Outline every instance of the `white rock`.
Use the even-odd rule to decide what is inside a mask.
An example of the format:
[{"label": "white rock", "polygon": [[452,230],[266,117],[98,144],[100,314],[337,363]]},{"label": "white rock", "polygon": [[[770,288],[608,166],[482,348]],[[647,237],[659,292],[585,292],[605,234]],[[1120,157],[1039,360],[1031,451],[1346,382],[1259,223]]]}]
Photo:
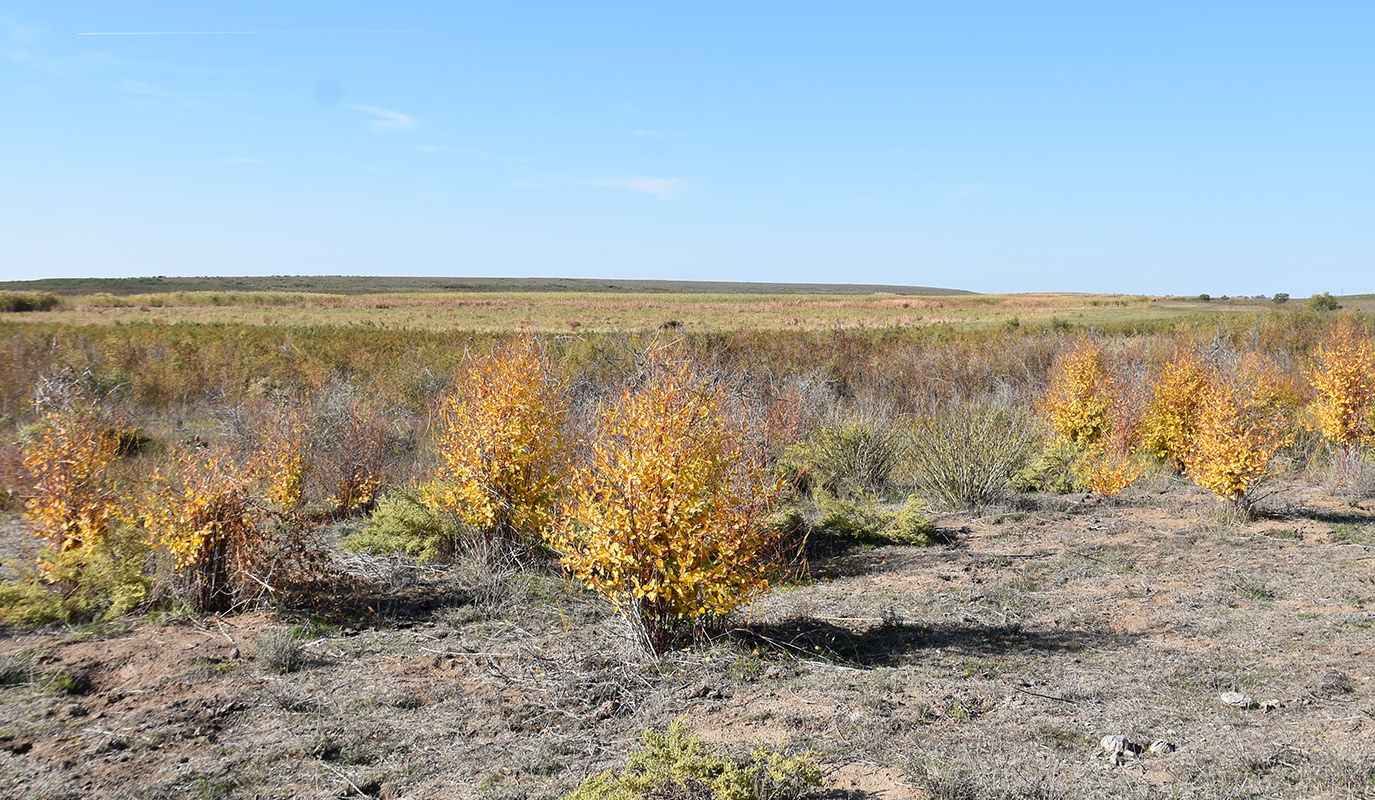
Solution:
[{"label": "white rock", "polygon": [[1240,708],[1250,708],[1254,706],[1255,702],[1251,696],[1239,692],[1229,691],[1220,694],[1220,699],[1223,704],[1233,707]]},{"label": "white rock", "polygon": [[1109,735],[1104,737],[1100,742],[1100,747],[1106,752],[1114,755],[1123,753],[1133,755],[1139,754],[1142,750],[1141,746],[1122,735]]},{"label": "white rock", "polygon": [[1161,739],[1151,743],[1149,750],[1151,753],[1159,755],[1168,754],[1175,751],[1175,745],[1165,740]]}]

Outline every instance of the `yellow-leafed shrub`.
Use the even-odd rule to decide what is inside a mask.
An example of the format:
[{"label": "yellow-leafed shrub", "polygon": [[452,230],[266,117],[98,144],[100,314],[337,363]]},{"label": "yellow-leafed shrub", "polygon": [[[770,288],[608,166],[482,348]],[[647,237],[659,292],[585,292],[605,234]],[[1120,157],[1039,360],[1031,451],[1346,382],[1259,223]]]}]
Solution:
[{"label": "yellow-leafed shrub", "polygon": [[226,453],[210,457],[195,451],[180,456],[171,475],[156,474],[153,488],[141,499],[140,516],[152,545],[170,552],[177,573],[190,581],[191,601],[202,610],[222,610],[230,606],[256,571],[253,556],[264,514],[254,502],[252,476],[248,469],[234,462]]},{"label": "yellow-leafed shrub", "polygon": [[1375,345],[1364,331],[1348,320],[1332,330],[1318,349],[1307,378],[1316,395],[1308,407],[1313,427],[1329,441],[1346,448],[1375,442]]},{"label": "yellow-leafed shrub", "polygon": [[310,444],[308,426],[299,405],[288,405],[281,408],[262,432],[255,459],[264,477],[263,498],[281,513],[291,513],[303,503],[306,480],[311,465],[308,455]]},{"label": "yellow-leafed shrub", "polygon": [[[34,479],[32,492],[24,503],[24,515],[30,529],[45,540],[57,554],[77,553],[90,549],[108,535],[120,512],[120,496],[114,483],[112,468],[118,456],[118,438],[101,414],[78,397],[45,412],[23,442],[23,467]],[[53,564],[45,562],[40,564],[40,574],[51,575]]]},{"label": "yellow-leafed shrub", "polygon": [[279,507],[281,477],[266,473],[258,451],[243,455],[226,445],[208,452],[194,449],[175,455],[170,471],[156,473],[139,500],[137,513],[151,545],[166,551],[190,603],[203,610],[223,610],[266,593],[272,593],[316,578],[321,555],[316,543],[293,510]]},{"label": "yellow-leafed shrub", "polygon": [[551,526],[554,503],[562,491],[563,434],[566,418],[562,387],[536,343],[529,339],[482,357],[470,359],[459,372],[457,391],[442,402],[437,446],[442,462],[435,481],[421,490],[426,503],[455,513],[464,522],[483,533],[489,543],[536,539]]},{"label": "yellow-leafed shrub", "polygon": [[687,623],[727,613],[743,601],[768,589],[768,576],[777,535],[768,524],[768,512],[781,486],[766,466],[763,451],[740,416],[730,413],[724,392],[713,381],[684,361],[658,364],[646,386],[628,392],[599,412],[589,462],[575,472],[571,510],[552,538],[568,571],[611,599],[639,625],[647,646],[658,651]]},{"label": "yellow-leafed shrub", "polygon": [[1194,482],[1229,502],[1239,514],[1249,513],[1256,491],[1271,474],[1273,456],[1288,440],[1288,411],[1285,388],[1273,365],[1253,356],[1243,360],[1233,375],[1214,373],[1203,395],[1193,447],[1185,459],[1187,473]]},{"label": "yellow-leafed shrub", "polygon": [[1049,377],[1047,389],[1039,404],[1042,413],[1054,433],[1076,445],[1095,445],[1106,433],[1111,423],[1110,414],[1113,398],[1113,381],[1101,343],[1092,339],[1083,339],[1071,351],[1056,358]]},{"label": "yellow-leafed shrub", "polygon": [[1141,417],[1138,403],[1133,402],[1135,396],[1116,378],[1100,343],[1092,339],[1084,339],[1069,352],[1057,358],[1052,368],[1047,389],[1038,406],[1055,436],[1077,454],[1071,468],[1078,481],[1102,497],[1114,497],[1143,474],[1144,467],[1136,451]]},{"label": "yellow-leafed shrub", "polygon": [[1178,472],[1184,472],[1186,454],[1191,450],[1196,432],[1201,407],[1209,381],[1207,366],[1195,353],[1182,351],[1163,367],[1152,388],[1152,399],[1142,422],[1142,447],[1151,456],[1170,465]]}]

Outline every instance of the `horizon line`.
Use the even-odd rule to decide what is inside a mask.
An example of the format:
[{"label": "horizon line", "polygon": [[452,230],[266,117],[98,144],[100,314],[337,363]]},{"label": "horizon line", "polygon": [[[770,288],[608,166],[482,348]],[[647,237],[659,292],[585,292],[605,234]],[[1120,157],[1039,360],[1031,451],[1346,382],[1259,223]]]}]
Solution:
[{"label": "horizon line", "polygon": [[159,36],[182,35],[260,35],[283,34],[386,34],[415,33],[415,30],[264,30],[260,31],[126,31],[104,32],[77,32],[77,36]]}]

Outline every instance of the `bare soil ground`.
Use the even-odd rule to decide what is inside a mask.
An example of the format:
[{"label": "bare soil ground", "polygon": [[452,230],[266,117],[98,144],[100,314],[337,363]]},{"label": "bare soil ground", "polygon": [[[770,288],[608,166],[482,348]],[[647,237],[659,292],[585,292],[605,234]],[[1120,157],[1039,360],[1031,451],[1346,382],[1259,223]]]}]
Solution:
[{"label": "bare soil ground", "polygon": [[[741,612],[729,632],[701,647],[652,659],[636,652],[613,609],[544,569],[475,580],[465,571],[426,569],[384,560],[350,565],[370,574],[376,592],[353,611],[125,620],[92,629],[0,632],[8,686],[0,689],[0,796],[17,798],[230,797],[544,798],[565,793],[593,771],[621,766],[646,727],[662,728],[681,715],[703,739],[739,750],[760,739],[814,750],[826,769],[827,793],[833,798],[1196,797],[1375,797],[1375,513],[1293,485],[1270,500],[1271,514],[1246,525],[1222,522],[1212,498],[1179,483],[1158,483],[1111,505],[1071,498],[1031,498],[995,514],[942,519],[958,535],[948,547],[855,549],[812,562],[815,580],[781,588]],[[305,666],[290,673],[274,672],[260,646],[271,631],[293,628],[304,638]],[[1174,752],[1110,755],[1099,742],[1112,734],[1142,744],[1169,741]],[[1251,697],[1250,707],[1228,706],[1220,695],[1235,691]]]}]

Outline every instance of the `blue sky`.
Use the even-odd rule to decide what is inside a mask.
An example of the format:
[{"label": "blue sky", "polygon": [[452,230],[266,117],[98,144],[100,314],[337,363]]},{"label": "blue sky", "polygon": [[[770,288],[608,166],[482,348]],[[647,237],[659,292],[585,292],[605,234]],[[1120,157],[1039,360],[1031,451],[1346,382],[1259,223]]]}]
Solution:
[{"label": "blue sky", "polygon": [[1371,291],[1375,235],[1374,3],[816,3],[99,2],[10,0],[0,10],[0,278],[236,274],[500,275],[921,284],[989,291],[1110,291],[1216,295]]}]

